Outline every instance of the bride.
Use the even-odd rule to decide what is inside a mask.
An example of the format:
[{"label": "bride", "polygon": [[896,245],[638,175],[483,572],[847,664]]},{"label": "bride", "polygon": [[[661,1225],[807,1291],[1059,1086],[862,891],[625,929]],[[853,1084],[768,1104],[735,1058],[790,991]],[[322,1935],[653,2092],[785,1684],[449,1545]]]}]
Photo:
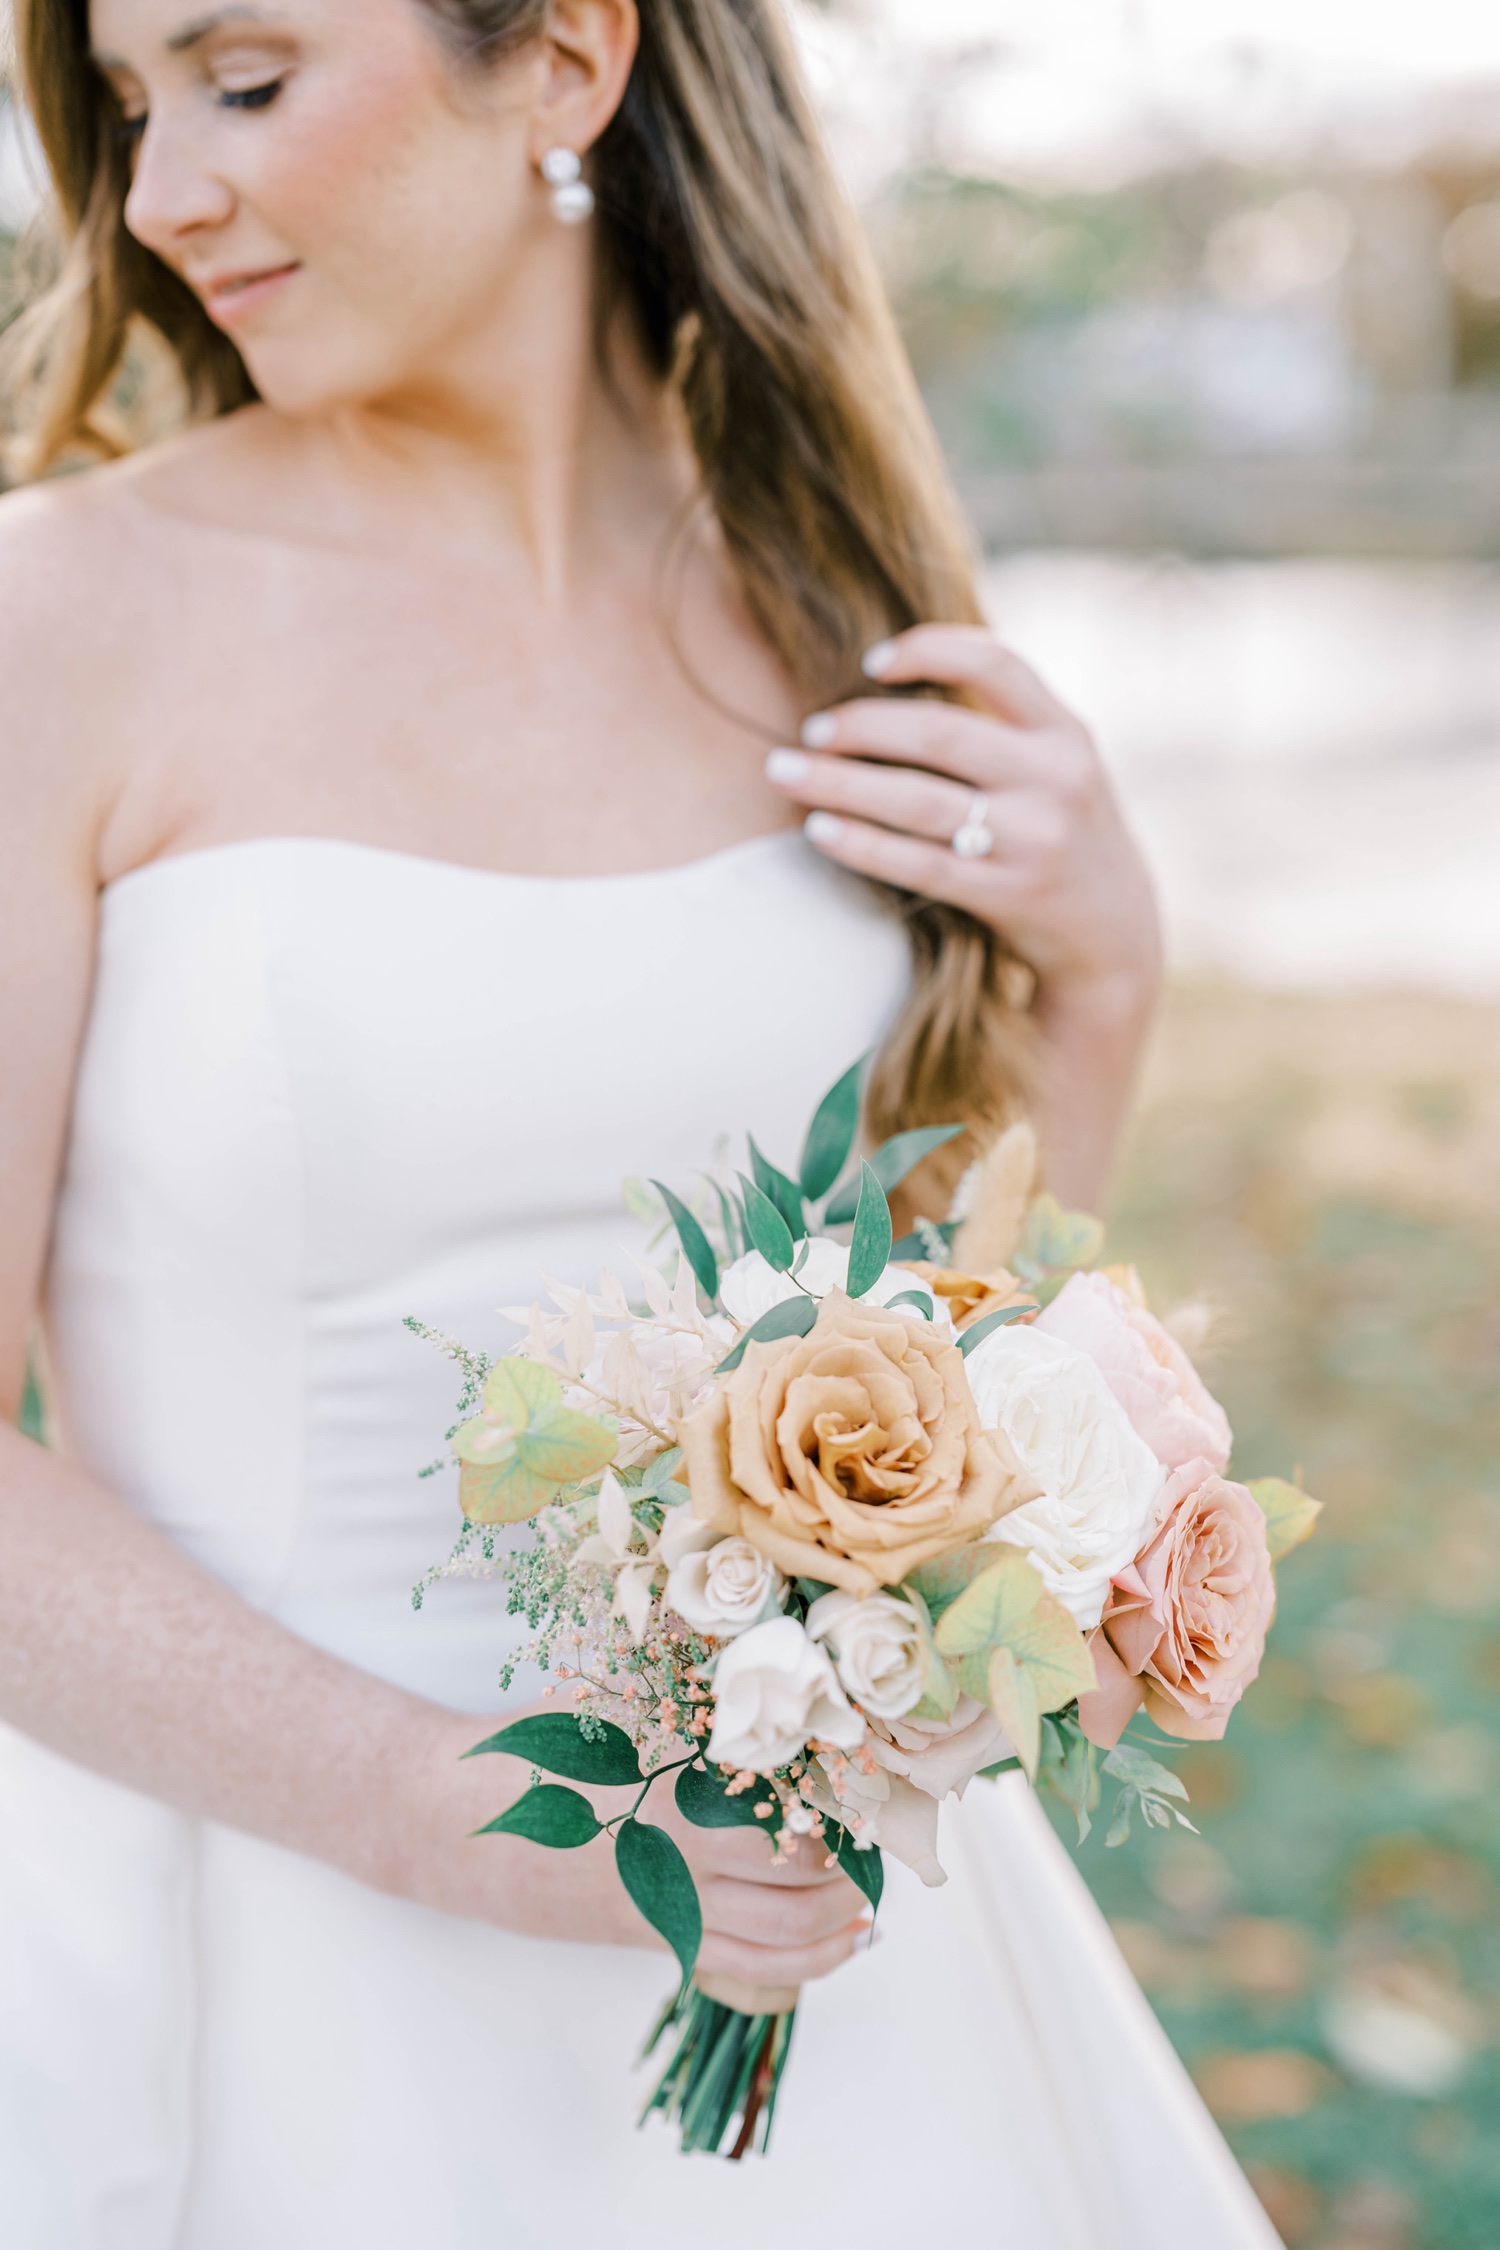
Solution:
[{"label": "bride", "polygon": [[61,262],[12,341],[14,413],[33,471],[124,451],[124,401],[155,442],[0,507],[4,682],[0,1171],[2,1378],[15,1416],[33,1322],[54,1444],[0,1430],[0,2201],[13,2250],[526,2250],[556,2241],[900,2244],[958,2223],[1014,2250],[1268,2245],[1271,2234],[1023,1784],[976,1785],[946,1830],[947,1889],[912,1898],[895,1871],[873,1946],[848,1881],[737,1831],[679,1830],[705,1902],[704,1965],[765,1985],[809,1985],[770,2160],[694,2163],[633,2122],[632,2044],[671,1978],[604,1855],[470,1835],[528,1783],[514,1760],[467,1761],[515,1629],[493,1584],[441,1584],[418,1614],[409,1590],[456,1528],[451,1488],[416,1475],[451,1412],[451,1369],[401,1325],[407,1314],[491,1348],[515,1334],[493,1309],[629,1253],[621,1174],[688,1175],[744,1121],[784,1160],[816,1093],[871,1044],[870,1129],[961,1114],[983,1136],[1031,1092],[1060,1194],[1095,1201],[1153,994],[1157,945],[1148,887],[1083,730],[980,624],[968,552],[865,255],[829,176],[772,0],[15,0],[21,82],[57,191]]}]

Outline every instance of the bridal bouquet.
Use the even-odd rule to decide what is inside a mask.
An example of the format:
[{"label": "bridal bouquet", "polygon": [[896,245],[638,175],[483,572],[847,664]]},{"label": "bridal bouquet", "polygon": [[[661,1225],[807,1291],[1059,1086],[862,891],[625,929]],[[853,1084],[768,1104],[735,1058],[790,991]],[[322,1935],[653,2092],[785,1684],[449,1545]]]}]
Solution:
[{"label": "bridal bouquet", "polygon": [[[1310,1532],[1317,1504],[1281,1480],[1229,1481],[1230,1427],[1173,1333],[1152,1315],[1131,1269],[1095,1267],[1102,1229],[1035,1191],[1036,1141],[1024,1124],[1000,1136],[963,1181],[952,1213],[895,1241],[887,1193],[960,1127],[904,1132],[851,1168],[861,1103],[858,1064],[822,1100],[793,1179],[749,1143],[750,1171],[686,1197],[654,1182],[650,1205],[679,1245],[674,1279],[643,1261],[637,1301],[608,1273],[594,1292],[554,1285],[549,1304],[512,1309],[526,1341],[493,1363],[439,1337],[467,1375],[460,1422],[450,1434],[465,1525],[453,1558],[433,1573],[500,1571],[533,1636],[501,1673],[533,1660],[554,1676],[571,1706],[519,1719],[475,1747],[528,1761],[533,1785],[487,1828],[566,1850],[610,1832],[623,1886],[678,1958],[682,1979],[648,2045],[676,2036],[648,2109],[678,2121],[684,2148],[740,2155],[767,2136],[798,1997],[695,1973],[702,1923],[691,1871],[669,1834],[645,1816],[652,1789],[668,1784],[689,1823],[761,1826],[776,1849],[823,1849],[877,1906],[886,1851],[939,1885],[938,1806],[977,1778],[1016,1768],[1064,1795],[1086,1834],[1104,1770],[1121,1784],[1107,1841],[1122,1841],[1136,1808],[1151,1825],[1184,1819],[1180,1779],[1123,1730],[1140,1710],[1167,1736],[1214,1740],[1257,1671],[1274,1604],[1272,1562]],[[572,1783],[635,1789],[629,1809],[604,1819]]]}]

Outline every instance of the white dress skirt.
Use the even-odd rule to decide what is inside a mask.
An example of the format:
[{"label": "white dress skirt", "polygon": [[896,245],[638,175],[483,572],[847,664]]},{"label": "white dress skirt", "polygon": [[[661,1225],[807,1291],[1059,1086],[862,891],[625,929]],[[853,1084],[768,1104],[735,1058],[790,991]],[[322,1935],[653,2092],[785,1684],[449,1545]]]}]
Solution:
[{"label": "white dress skirt", "polygon": [[[49,1347],[63,1442],[214,1574],[308,1640],[409,1689],[486,1718],[505,1707],[496,1672],[515,1635],[496,1584],[442,1582],[416,1612],[411,1587],[450,1547],[458,1525],[452,1477],[419,1478],[453,1416],[454,1368],[402,1326],[407,1314],[490,1349],[514,1336],[496,1310],[538,1293],[543,1272],[583,1281],[641,1247],[619,1199],[624,1173],[688,1182],[723,1134],[748,1128],[785,1163],[823,1086],[890,1021],[907,977],[904,937],[870,892],[780,834],[669,871],[576,880],[493,874],[332,840],[270,839],[193,852],[146,867],[110,887],[50,1276]],[[9,2250],[643,2250],[704,2235],[723,2250],[824,2250],[831,2240],[893,2250],[946,2234],[1006,2250],[1271,2250],[1276,2239],[1126,1969],[1088,1892],[1023,1782],[978,1783],[942,1823],[947,1888],[927,1893],[894,1866],[870,1953],[805,1993],[768,2159],[683,2159],[659,2122],[637,2130],[639,2040],[672,1981],[664,1955],[526,1939],[408,1905],[261,1841],[181,1815],[7,1734],[0,1737],[0,2242]]]}]

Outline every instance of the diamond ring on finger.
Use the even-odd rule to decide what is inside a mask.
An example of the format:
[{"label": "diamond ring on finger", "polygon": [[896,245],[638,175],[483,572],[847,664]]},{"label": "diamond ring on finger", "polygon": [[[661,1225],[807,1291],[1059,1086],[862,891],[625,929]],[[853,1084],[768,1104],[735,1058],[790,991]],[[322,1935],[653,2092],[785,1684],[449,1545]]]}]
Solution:
[{"label": "diamond ring on finger", "polygon": [[989,856],[995,845],[995,836],[987,822],[987,800],[984,794],[976,792],[965,814],[963,822],[950,839],[950,849],[960,859],[979,859]]}]

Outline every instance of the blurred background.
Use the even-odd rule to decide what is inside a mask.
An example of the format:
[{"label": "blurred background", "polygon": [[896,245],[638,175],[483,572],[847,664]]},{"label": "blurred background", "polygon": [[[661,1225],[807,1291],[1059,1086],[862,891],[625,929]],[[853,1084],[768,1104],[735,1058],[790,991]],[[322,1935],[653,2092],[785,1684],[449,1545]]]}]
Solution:
[{"label": "blurred background", "polygon": [[[1154,865],[1166,912],[1173,980],[1111,1231],[1112,1254],[1137,1260],[1159,1307],[1201,1298],[1215,1311],[1208,1368],[1236,1423],[1242,1474],[1301,1472],[1326,1505],[1319,1538],[1289,1564],[1265,1676],[1221,1745],[1181,1757],[1202,1837],[1151,1834],[1107,1853],[1097,1829],[1080,1859],[1144,1984],[1292,2250],[1493,2250],[1500,2241],[1500,772],[1500,9],[1462,0],[1399,8],[1304,0],[792,0],[840,163],[867,216],[930,404],[987,552],[994,619],[1093,724]],[[0,118],[0,239],[26,216],[29,168],[8,117]]]},{"label": "blurred background", "polygon": [[1500,10],[1458,0],[1400,9],[1317,0],[843,0],[800,17],[839,160],[867,215],[928,398],[987,553],[994,620],[1093,724],[1156,871],[1166,915],[1173,979],[1111,1228],[1111,1254],[1136,1259],[1160,1307],[1200,1297],[1215,1311],[1208,1369],[1234,1420],[1242,1474],[1301,1472],[1326,1505],[1318,1539],[1288,1564],[1266,1672],[1225,1741],[1179,1758],[1202,1837],[1153,1834],[1107,1852],[1097,1827],[1080,1861],[1168,2029],[1294,2250],[1493,2250],[1500,2241],[1500,832]]}]

